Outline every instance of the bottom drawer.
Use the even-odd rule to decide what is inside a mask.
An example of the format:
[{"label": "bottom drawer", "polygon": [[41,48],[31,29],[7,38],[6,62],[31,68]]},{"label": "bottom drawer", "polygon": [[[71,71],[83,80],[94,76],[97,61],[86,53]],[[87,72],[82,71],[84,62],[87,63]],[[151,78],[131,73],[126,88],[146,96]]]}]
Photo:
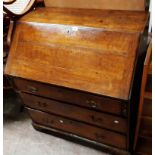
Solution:
[{"label": "bottom drawer", "polygon": [[29,113],[33,121],[39,124],[54,128],[62,130],[67,132],[72,133],[79,136],[105,144],[109,145],[123,149],[126,149],[126,136],[112,132],[107,130],[94,127],[80,122],[71,120],[57,116],[53,115],[43,112],[36,110],[35,110],[28,108]]}]

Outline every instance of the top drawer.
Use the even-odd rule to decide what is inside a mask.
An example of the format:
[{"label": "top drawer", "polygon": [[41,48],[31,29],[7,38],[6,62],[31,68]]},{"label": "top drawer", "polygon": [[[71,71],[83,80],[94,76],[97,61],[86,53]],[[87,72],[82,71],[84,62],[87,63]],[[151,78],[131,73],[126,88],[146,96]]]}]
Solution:
[{"label": "top drawer", "polygon": [[74,90],[68,89],[61,87],[54,86],[26,80],[17,78],[18,79],[14,79],[14,83],[18,90],[19,89],[21,91],[37,95],[54,99],[66,102],[73,104],[79,105],[85,107],[98,110],[105,112],[126,116],[127,114],[127,104],[122,101],[114,100],[100,96],[98,96],[82,92]]}]

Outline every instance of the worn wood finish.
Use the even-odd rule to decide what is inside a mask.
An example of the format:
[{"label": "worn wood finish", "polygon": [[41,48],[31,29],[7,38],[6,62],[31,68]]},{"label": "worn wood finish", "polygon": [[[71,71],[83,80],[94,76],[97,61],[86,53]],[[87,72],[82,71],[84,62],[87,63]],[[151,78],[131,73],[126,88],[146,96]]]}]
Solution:
[{"label": "worn wood finish", "polygon": [[77,8],[84,8],[93,9],[91,8],[98,9],[105,9],[122,10],[145,10],[145,0],[113,0],[81,0],[55,0],[45,0],[45,6],[50,7],[54,7]]},{"label": "worn wood finish", "polygon": [[123,116],[127,116],[127,103],[123,102],[124,101],[115,100],[101,96],[93,95],[95,94],[90,94],[83,92],[82,92],[75,90],[67,89],[62,87],[58,87],[50,85],[40,83],[33,81],[26,80],[19,78],[14,78],[14,82],[13,82],[16,88],[17,89],[22,91],[25,92],[41,96],[69,103],[96,110],[105,112],[119,115]]},{"label": "worn wood finish", "polygon": [[102,28],[107,31],[132,32],[142,33],[148,20],[148,13],[144,11],[125,11],[107,10],[87,9],[80,9],[50,8],[37,8],[37,9],[31,12],[25,16],[21,18],[19,22],[28,22],[41,23],[56,24],[69,25],[76,26]]},{"label": "worn wood finish", "polygon": [[[94,127],[86,124],[68,119],[61,117],[45,113],[40,111],[29,109],[29,111],[30,115],[34,122],[51,127],[68,132],[76,134],[80,136],[94,140],[98,142],[99,142],[114,146],[119,148],[126,149],[126,137],[120,134],[115,133],[110,131]],[[112,139],[114,140],[111,140]]]},{"label": "worn wood finish", "polygon": [[35,129],[41,132],[43,132],[51,135],[54,136],[65,139],[65,140],[79,144],[84,146],[89,147],[93,149],[100,150],[98,151],[103,151],[104,153],[108,153],[114,155],[131,155],[130,153],[125,150],[121,149],[111,146],[107,145],[103,143],[97,142],[93,140],[90,140],[90,139],[75,135],[75,134],[70,133],[60,130],[55,129],[47,126],[43,125],[33,122],[32,121],[32,125],[34,128]]},{"label": "worn wood finish", "polygon": [[[81,9],[42,8],[31,12],[22,18],[17,22],[10,53],[6,68],[5,73],[13,77],[13,82],[15,86],[20,93],[26,93],[30,95],[23,96],[26,105],[34,109],[28,109],[33,120],[37,123],[47,127],[65,131],[88,139],[94,141],[129,151],[131,144],[129,144],[129,134],[130,130],[129,125],[131,120],[130,116],[135,114],[130,114],[131,103],[134,106],[131,102],[132,90],[138,56],[140,55],[138,52],[141,46],[138,44],[143,40],[142,35],[147,21],[148,15],[146,12],[120,11]],[[114,124],[120,123],[119,126],[113,124],[113,119],[117,119]],[[37,109],[41,110],[40,113]]]},{"label": "worn wood finish", "polygon": [[[118,26],[118,31],[122,31],[126,27],[126,31],[132,31],[133,28],[140,32],[142,31],[147,17],[146,13],[138,13],[124,12],[112,11],[114,12],[93,10],[88,11],[78,10],[50,9],[40,9],[24,17],[17,25],[15,35],[6,68],[6,74],[51,84],[60,85],[65,87],[72,88],[102,95],[104,95],[120,99],[128,100],[129,98],[130,88],[133,75],[133,71],[139,40],[139,33],[111,32]],[[97,18],[96,15],[100,16],[103,12],[103,22],[96,20],[98,22],[91,22]],[[78,21],[82,22],[80,27],[73,21]],[[89,23],[95,24],[97,28],[85,26],[92,26]],[[110,31],[106,31],[106,26],[108,26]],[[83,19],[87,20],[80,20],[83,14]],[[96,13],[95,18],[92,13]],[[122,26],[123,21],[126,26]],[[73,26],[65,24],[74,24]],[[108,24],[111,19],[112,23]],[[58,16],[60,18],[52,18]],[[132,22],[134,18],[136,22]],[[43,23],[35,23],[43,21]],[[63,23],[65,25],[59,25]],[[44,23],[48,22],[48,24]]]},{"label": "worn wood finish", "polygon": [[62,102],[59,102],[54,100],[50,100],[45,98],[39,97],[33,95],[25,94],[27,93],[22,93],[21,95],[24,100],[25,105],[32,108],[44,111],[44,112],[48,112],[52,113],[66,117],[76,120],[80,121],[101,127],[115,131],[121,132],[123,133],[127,133],[127,120],[120,117],[110,115],[102,113],[89,110],[79,107],[72,105],[67,104]]}]

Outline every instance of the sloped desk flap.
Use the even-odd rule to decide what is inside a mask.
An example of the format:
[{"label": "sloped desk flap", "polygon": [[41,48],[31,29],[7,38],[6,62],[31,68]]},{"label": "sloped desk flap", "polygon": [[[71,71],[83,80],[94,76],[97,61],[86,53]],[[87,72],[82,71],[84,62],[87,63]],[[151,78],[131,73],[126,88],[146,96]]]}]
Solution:
[{"label": "sloped desk flap", "polygon": [[147,14],[145,12],[111,11],[106,11],[71,9],[57,9],[48,8],[44,9],[39,9],[30,13],[22,18],[17,24],[10,53],[6,67],[5,73],[9,75],[61,86],[112,97],[127,100],[129,96],[135,62],[139,41],[140,33],[143,32],[147,18]]}]

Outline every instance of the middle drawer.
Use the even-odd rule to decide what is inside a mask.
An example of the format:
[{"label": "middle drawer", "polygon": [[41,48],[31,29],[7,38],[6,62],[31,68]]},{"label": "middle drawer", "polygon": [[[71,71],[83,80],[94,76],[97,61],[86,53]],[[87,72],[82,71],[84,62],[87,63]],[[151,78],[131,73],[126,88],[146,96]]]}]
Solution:
[{"label": "middle drawer", "polygon": [[24,101],[24,104],[29,107],[32,108],[59,115],[69,118],[87,123],[108,129],[109,129],[123,133],[127,133],[127,119],[116,116],[111,115],[100,112],[98,112],[84,108],[79,107],[71,104],[68,104],[61,102],[36,96],[25,93],[21,93],[21,95]]}]

